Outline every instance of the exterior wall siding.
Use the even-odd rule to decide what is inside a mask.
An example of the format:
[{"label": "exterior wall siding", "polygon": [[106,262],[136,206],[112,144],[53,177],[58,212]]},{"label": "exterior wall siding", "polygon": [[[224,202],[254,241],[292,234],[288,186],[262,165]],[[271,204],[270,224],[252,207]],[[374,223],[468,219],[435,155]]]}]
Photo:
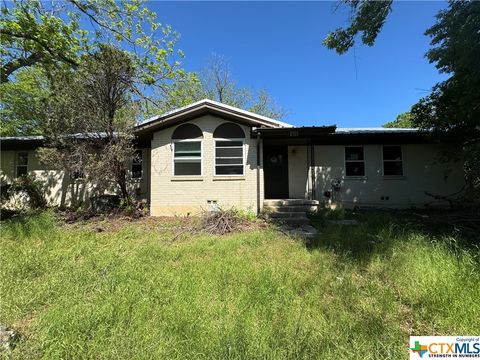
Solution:
[{"label": "exterior wall siding", "polygon": [[[43,183],[43,192],[49,206],[70,206],[87,202],[91,196],[95,195],[95,186],[83,179],[72,179],[64,171],[52,169],[39,162],[34,149],[27,151],[1,151],[0,175],[2,182],[9,183],[15,176],[17,152],[28,152],[28,163],[27,170],[29,174],[33,175]],[[149,194],[150,168],[150,149],[142,149],[143,165],[142,163],[143,175],[142,179],[130,179],[129,184],[131,190],[140,198],[144,198],[148,199]]]},{"label": "exterior wall siding", "polygon": [[[427,205],[446,205],[446,202],[436,201],[424,192],[442,195],[453,194],[464,185],[464,177],[461,163],[443,164],[438,161],[436,146],[429,144],[405,144],[402,148],[404,176],[389,178],[383,176],[382,145],[364,145],[365,176],[360,178],[349,178],[345,176],[344,149],[343,145],[315,146],[315,166],[310,169],[308,146],[289,146],[289,198],[308,198],[311,188],[312,171],[315,172],[315,192],[317,200],[325,201],[324,192],[331,191],[331,180],[338,179],[343,182],[340,191],[334,193],[333,202],[348,208],[356,206],[397,207],[421,207]],[[131,179],[130,186],[139,198],[150,200],[151,214],[157,216],[195,214],[210,207],[208,200],[216,201],[218,206],[226,208],[233,206],[255,212],[263,206],[264,192],[262,142],[251,136],[249,126],[240,125],[245,133],[245,176],[214,176],[214,146],[213,133],[216,128],[227,120],[211,115],[206,115],[191,121],[202,130],[202,176],[190,177],[173,177],[173,153],[171,137],[175,126],[154,133],[150,149],[143,149],[143,179]],[[73,203],[86,202],[95,192],[94,186],[81,179],[73,180],[62,171],[49,169],[38,161],[34,150],[29,150],[28,172],[44,182],[44,192],[49,204],[53,206],[69,206]],[[1,151],[1,178],[8,183],[15,175],[16,151]],[[257,141],[260,141],[260,168],[257,172]]]},{"label": "exterior wall siding", "polygon": [[288,146],[288,153],[289,197],[303,199],[307,198],[309,186],[308,156],[307,151],[308,150],[307,146]]},{"label": "exterior wall siding", "polygon": [[[257,139],[251,137],[249,126],[240,125],[244,131],[246,137],[245,141],[244,158],[245,165],[244,176],[214,176],[214,163],[215,159],[213,133],[216,128],[221,124],[228,121],[212,115],[206,115],[191,121],[201,129],[203,134],[202,145],[202,176],[173,176],[173,149],[171,137],[176,125],[154,133],[152,142],[151,159],[151,215],[155,216],[168,215],[175,215],[196,214],[205,209],[209,209],[213,206],[206,202],[215,200],[218,206],[223,208],[234,207],[256,212],[258,205],[263,204],[263,173],[260,169],[257,175]],[[259,175],[260,183],[256,182]]]},{"label": "exterior wall siding", "polygon": [[[356,206],[367,206],[401,208],[406,207],[421,207],[427,205],[448,205],[444,202],[436,201],[424,192],[441,195],[447,195],[460,191],[465,181],[461,162],[445,164],[439,162],[435,145],[427,144],[408,144],[402,145],[403,167],[403,177],[383,177],[382,145],[364,145],[365,167],[365,176],[360,178],[349,178],[345,176],[344,151],[345,146],[340,145],[324,146],[315,146],[315,165],[313,169],[309,168],[307,177],[307,165],[307,146],[289,147],[289,179],[290,197],[308,197],[308,182],[311,178],[311,170],[315,171],[315,187],[316,199],[325,201],[324,192],[332,190],[331,182],[335,179],[342,180],[342,185],[340,191],[334,193],[333,202],[348,208]],[[296,154],[291,154],[294,147]],[[292,157],[299,160],[291,161]]]}]

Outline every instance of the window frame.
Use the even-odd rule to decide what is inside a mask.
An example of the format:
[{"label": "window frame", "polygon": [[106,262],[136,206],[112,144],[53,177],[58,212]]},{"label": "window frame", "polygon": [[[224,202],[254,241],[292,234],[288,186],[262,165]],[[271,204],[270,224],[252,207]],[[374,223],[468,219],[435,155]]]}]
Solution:
[{"label": "window frame", "polygon": [[[246,161],[245,150],[246,138],[213,138],[214,143],[213,144],[213,154],[214,158],[213,165],[213,173],[214,177],[245,177],[245,169]],[[223,142],[227,141],[236,142],[241,142],[242,152],[242,164],[217,164],[217,158],[216,153],[217,145],[217,141]],[[225,166],[230,166],[232,165],[237,166],[242,166],[242,174],[217,174],[216,169],[217,171],[217,166]]]},{"label": "window frame", "polygon": [[[18,178],[24,175],[28,175],[29,154],[29,152],[27,151],[17,151],[15,157],[15,178]],[[26,157],[27,161],[26,165],[20,165],[19,162],[19,158],[20,154],[26,154]],[[23,167],[26,169],[25,174],[19,175],[18,174],[18,169],[19,167]]]},{"label": "window frame", "polygon": [[[343,156],[344,162],[344,178],[349,179],[365,179],[366,177],[367,168],[366,164],[365,147],[364,145],[347,145],[345,146],[344,147],[344,152]],[[347,175],[347,162],[351,163],[354,162],[362,162],[364,165],[364,174],[362,175]],[[346,157],[347,148],[361,148],[362,150],[363,156],[363,160],[347,160]]]},{"label": "window frame", "polygon": [[[144,177],[143,158],[143,149],[136,149],[135,152],[134,157],[132,160],[130,171],[131,171],[131,178],[135,180],[142,180]],[[139,165],[141,166],[141,170],[140,172],[141,176],[139,177],[135,177],[134,175],[133,166],[135,165]],[[135,161],[137,153],[140,153],[140,162],[137,162]]]},{"label": "window frame", "polygon": [[[404,161],[403,146],[401,145],[382,145],[382,151],[381,149],[382,159],[382,176],[386,178],[402,178],[405,176],[404,165]],[[384,148],[387,147],[399,147],[400,149],[400,153],[401,159],[399,160],[385,160],[384,155]],[[400,162],[401,164],[401,168],[402,172],[400,175],[394,174],[396,175],[386,175],[385,172],[385,162]]]},{"label": "window frame", "polygon": [[[186,177],[199,177],[203,176],[203,138],[197,138],[193,139],[172,139],[171,146],[172,146],[171,151],[172,149],[172,176],[177,178]],[[200,144],[200,174],[190,175],[176,175],[175,172],[175,149],[176,143],[181,143],[183,142],[199,142]],[[196,158],[190,158],[193,159],[198,159]],[[188,158],[183,158],[186,159],[190,159]]]}]

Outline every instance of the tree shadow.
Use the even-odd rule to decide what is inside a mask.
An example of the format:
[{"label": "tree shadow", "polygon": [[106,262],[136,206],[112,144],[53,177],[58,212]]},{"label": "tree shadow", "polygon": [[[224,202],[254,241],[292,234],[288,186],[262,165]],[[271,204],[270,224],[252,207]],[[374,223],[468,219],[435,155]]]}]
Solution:
[{"label": "tree shadow", "polygon": [[[463,251],[468,251],[479,254],[476,258],[480,262],[480,240],[477,231],[473,231],[468,227],[459,227],[456,223],[444,220],[456,216],[453,212],[442,210],[428,211],[406,210],[374,210],[350,211],[346,210],[341,212],[331,211],[322,211],[315,215],[311,216],[311,223],[318,229],[318,234],[306,243],[306,247],[311,251],[322,249],[333,251],[337,254],[361,265],[368,265],[374,256],[391,256],[393,247],[399,242],[407,241],[414,236],[424,236],[433,243],[442,243],[455,253],[459,253]],[[342,220],[352,220],[343,223]],[[466,216],[463,212],[462,218]]]},{"label": "tree shadow", "polygon": [[28,238],[32,236],[37,236],[41,234],[51,234],[53,223],[52,217],[47,215],[43,210],[32,210],[32,211],[17,213],[6,219],[2,219],[1,223],[2,231],[2,237],[8,238],[20,241],[25,238]]}]

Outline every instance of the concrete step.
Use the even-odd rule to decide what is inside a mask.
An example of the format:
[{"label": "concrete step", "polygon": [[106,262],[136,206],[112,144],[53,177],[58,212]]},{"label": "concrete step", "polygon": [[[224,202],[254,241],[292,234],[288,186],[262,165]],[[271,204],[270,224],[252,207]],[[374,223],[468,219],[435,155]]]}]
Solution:
[{"label": "concrete step", "polygon": [[274,212],[268,213],[268,217],[273,218],[280,218],[278,219],[285,218],[305,218],[307,217],[305,212],[301,212],[295,211],[297,212],[287,211],[277,211],[279,212]]},{"label": "concrete step", "polygon": [[297,199],[268,199],[264,200],[264,206],[295,206],[302,205],[315,206],[320,204],[321,203],[317,200]]},{"label": "concrete step", "polygon": [[317,211],[318,210],[318,206],[304,205],[295,205],[287,206],[283,205],[275,206],[269,205],[263,207],[264,211],[269,212],[304,212],[308,213]]},{"label": "concrete step", "polygon": [[318,233],[317,229],[312,226],[307,224],[305,224],[298,226],[294,226],[284,225],[281,227],[283,231],[284,232],[296,237],[301,237],[308,240],[309,239],[314,238]]},{"label": "concrete step", "polygon": [[310,220],[306,217],[293,217],[289,218],[272,218],[271,220],[277,223],[292,226],[297,226],[306,225],[310,224]]}]

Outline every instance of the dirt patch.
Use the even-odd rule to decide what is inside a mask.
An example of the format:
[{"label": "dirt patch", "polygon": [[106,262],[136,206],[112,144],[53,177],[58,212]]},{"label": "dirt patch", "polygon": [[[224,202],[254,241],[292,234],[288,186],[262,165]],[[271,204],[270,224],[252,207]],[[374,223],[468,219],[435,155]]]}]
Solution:
[{"label": "dirt patch", "polygon": [[180,227],[190,226],[198,222],[198,219],[190,217],[152,217],[150,216],[134,217],[123,214],[114,213],[112,214],[94,215],[86,217],[78,216],[78,215],[73,219],[73,214],[66,212],[57,212],[57,217],[62,226],[71,229],[89,230],[95,232],[113,232],[134,224],[142,227],[147,230],[152,229],[160,230],[161,229],[165,230]]}]

